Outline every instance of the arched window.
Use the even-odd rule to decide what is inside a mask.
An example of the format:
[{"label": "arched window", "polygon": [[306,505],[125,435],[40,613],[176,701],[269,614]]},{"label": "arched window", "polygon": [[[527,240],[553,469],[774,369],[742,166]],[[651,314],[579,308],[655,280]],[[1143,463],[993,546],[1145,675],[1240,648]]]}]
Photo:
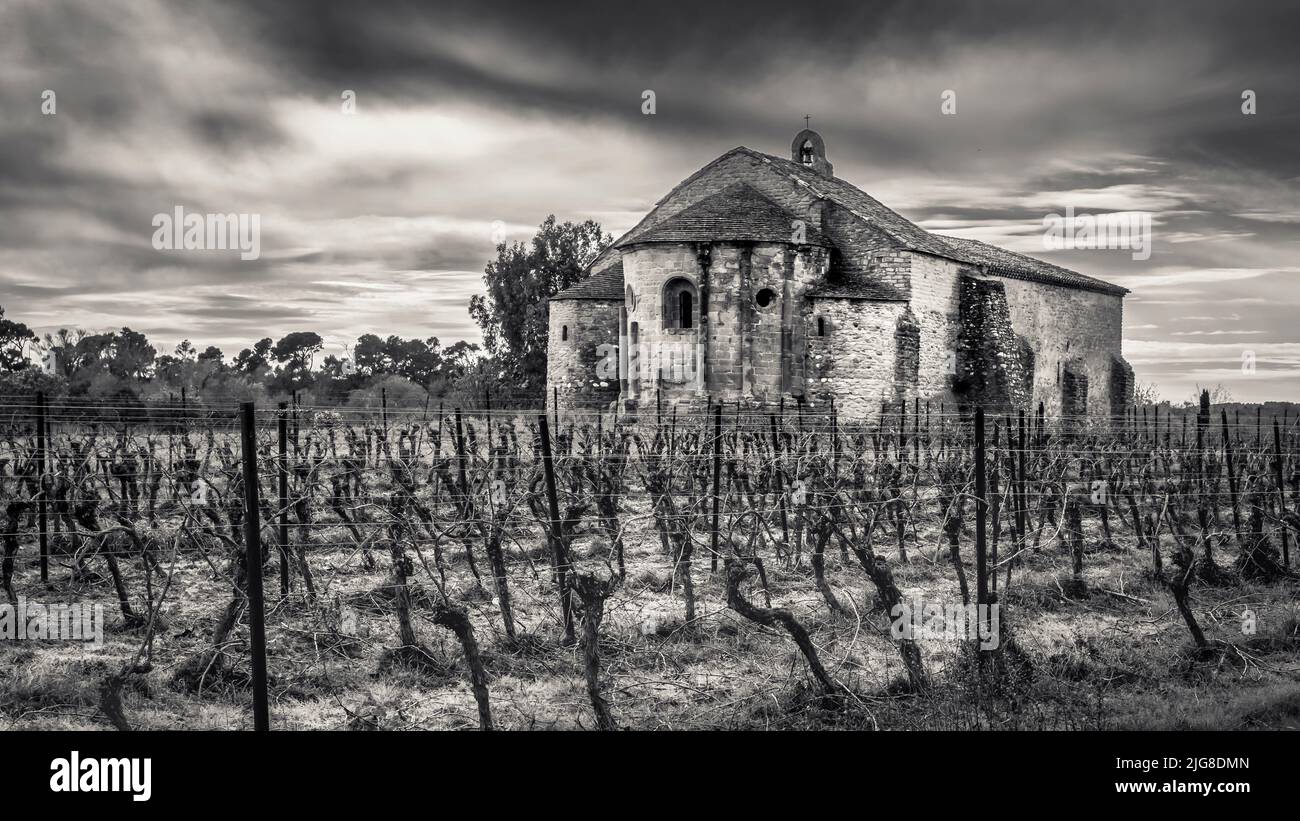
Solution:
[{"label": "arched window", "polygon": [[825,317],[821,316],[817,316],[817,337],[824,337],[828,335],[828,324]]},{"label": "arched window", "polygon": [[678,277],[670,280],[665,284],[663,293],[664,329],[691,329],[695,327],[696,291],[695,285],[686,278]]},{"label": "arched window", "polygon": [[562,341],[568,341],[568,328],[565,324],[562,328],[562,332],[561,337]]},{"label": "arched window", "polygon": [[801,147],[801,162],[806,165],[814,165],[814,150],[812,140],[805,140]]}]

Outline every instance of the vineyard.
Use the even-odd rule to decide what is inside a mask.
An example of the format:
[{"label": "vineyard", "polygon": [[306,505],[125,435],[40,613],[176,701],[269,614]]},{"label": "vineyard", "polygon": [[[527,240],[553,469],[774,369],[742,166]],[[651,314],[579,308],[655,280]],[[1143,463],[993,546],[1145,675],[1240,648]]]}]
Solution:
[{"label": "vineyard", "polygon": [[[871,421],[839,419],[832,409],[755,411],[735,406],[559,415],[475,408],[134,407],[8,396],[0,405],[0,529],[6,601],[103,605],[104,643],[0,640],[0,726],[11,728],[251,729],[261,716],[275,729],[650,729],[781,728],[958,729],[1246,728],[1300,726],[1300,624],[1293,551],[1300,528],[1300,420],[1212,410],[1137,409],[1118,419],[1066,419],[1030,412],[971,412],[917,401]],[[974,612],[978,633],[908,631],[898,626],[913,601],[921,611]]]}]

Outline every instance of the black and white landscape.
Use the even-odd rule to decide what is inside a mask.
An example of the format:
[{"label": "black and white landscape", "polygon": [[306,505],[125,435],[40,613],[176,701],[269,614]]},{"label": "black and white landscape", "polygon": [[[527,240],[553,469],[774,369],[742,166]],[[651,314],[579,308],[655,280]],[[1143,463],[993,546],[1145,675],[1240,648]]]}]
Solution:
[{"label": "black and white landscape", "polygon": [[753,730],[1232,730],[1300,728],[1300,334],[1300,162],[1296,5],[1204,3],[748,3],[84,2],[0,0],[0,727],[15,730]]}]

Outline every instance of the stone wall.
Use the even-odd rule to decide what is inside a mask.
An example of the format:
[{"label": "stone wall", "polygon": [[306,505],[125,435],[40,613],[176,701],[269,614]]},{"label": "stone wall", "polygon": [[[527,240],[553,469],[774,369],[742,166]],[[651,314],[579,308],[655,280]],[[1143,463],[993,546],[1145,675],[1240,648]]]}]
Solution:
[{"label": "stone wall", "polygon": [[[956,379],[976,376],[970,362],[995,362],[975,385],[987,406],[1043,403],[1049,415],[1070,414],[1070,406],[1094,416],[1120,413],[1132,399],[1133,372],[1121,355],[1122,300],[1117,296],[995,276],[970,276],[970,267],[921,253],[878,250],[872,264],[906,268],[912,296],[911,304],[807,297],[807,288],[823,276],[830,260],[825,249],[763,243],[710,244],[707,249],[708,280],[701,279],[699,249],[693,243],[635,245],[623,254],[624,277],[633,294],[628,321],[637,323],[637,345],[629,344],[629,396],[644,406],[699,401],[709,394],[722,401],[773,404],[805,395],[813,402],[834,396],[841,413],[875,415],[882,405],[912,398],[959,405],[964,399],[952,390]],[[551,304],[548,387],[561,386],[561,409],[601,407],[618,398],[617,358],[606,363],[606,379],[600,379],[598,344],[619,344],[621,301],[561,300]],[[697,284],[697,321],[691,330],[664,329],[662,286],[675,275]],[[976,286],[966,314],[980,324],[963,338],[962,281],[996,283]],[[778,297],[767,309],[756,306],[755,295],[770,287]],[[829,322],[830,340],[815,337],[817,316]],[[1075,362],[1066,399],[1066,362]]]},{"label": "stone wall", "polygon": [[[1034,402],[1043,401],[1048,414],[1062,413],[1064,383],[1056,378],[1059,372],[1063,376],[1063,363],[1072,359],[1081,359],[1088,382],[1087,414],[1099,417],[1111,414],[1112,373],[1117,359],[1122,360],[1122,298],[1117,295],[1081,290],[1010,278],[1000,278],[1004,283],[1012,324],[1016,332],[1031,342],[1036,362],[1034,381]],[[1132,400],[1130,395],[1122,398],[1122,404]]]},{"label": "stone wall", "polygon": [[[632,364],[634,386],[630,395],[642,406],[696,401],[708,392],[716,400],[732,402],[740,399],[752,405],[777,404],[783,394],[793,396],[804,384],[803,330],[810,307],[805,290],[824,274],[828,260],[824,249],[814,247],[797,248],[783,243],[713,243],[699,248],[692,244],[651,243],[631,246],[623,255],[624,278],[631,297],[628,323],[636,322],[639,342]],[[696,285],[699,311],[693,329],[682,330],[663,327],[663,286],[674,277],[685,277]],[[669,356],[700,363],[680,379],[670,378]],[[759,305],[758,294],[769,289],[773,297],[766,306]],[[707,261],[707,278],[701,273],[701,258]]]},{"label": "stone wall", "polygon": [[890,238],[843,207],[829,202],[825,206],[823,230],[839,250],[839,266],[848,276],[857,276],[888,284],[902,297],[908,293],[910,286],[910,262],[905,251],[898,250]]},{"label": "stone wall", "polygon": [[553,300],[549,307],[547,367],[547,407],[555,412],[554,400],[558,392],[559,411],[606,409],[619,395],[617,352],[621,303],[614,300]]},{"label": "stone wall", "polygon": [[961,276],[959,282],[959,323],[957,347],[957,377],[955,389],[960,406],[970,408],[981,406],[989,410],[1000,411],[1029,407],[1033,378],[1032,366],[1028,371],[1021,340],[1013,330],[1006,299],[1004,282],[998,280]]},{"label": "stone wall", "polygon": [[910,397],[916,397],[920,360],[920,327],[909,305],[899,316],[895,324],[895,348],[893,398],[895,405],[901,405]]},{"label": "stone wall", "polygon": [[1112,417],[1122,417],[1133,402],[1135,386],[1135,378],[1133,370],[1129,363],[1121,356],[1112,357],[1109,404]]},{"label": "stone wall", "polygon": [[1061,392],[1061,405],[1060,414],[1066,418],[1081,417],[1088,414],[1090,382],[1085,361],[1082,357],[1075,357],[1064,361],[1060,366]]},{"label": "stone wall", "polygon": [[[807,321],[808,397],[815,407],[825,407],[834,395],[837,412],[845,419],[872,418],[879,414],[883,405],[892,402],[896,396],[896,367],[899,337],[898,330],[906,308],[905,303],[818,297],[813,300],[813,309]],[[817,336],[817,317],[825,321],[827,335]]]},{"label": "stone wall", "polygon": [[[625,252],[622,257],[629,333],[636,324],[636,343],[628,336],[629,389],[627,398],[642,406],[653,406],[659,399],[656,394],[660,390],[664,392],[663,400],[669,402],[688,401],[700,392],[704,370],[699,348],[702,314],[703,282],[697,248],[692,243],[640,245]],[[664,328],[664,285],[676,276],[686,279],[696,286],[693,327],[689,329]]]},{"label": "stone wall", "polygon": [[[1024,342],[1019,343],[1021,362],[1032,361],[1032,367],[1021,367],[1033,374],[1030,406],[1042,401],[1049,416],[1062,413],[1062,363],[1080,357],[1089,382],[1087,413],[1096,416],[1111,414],[1112,373],[1118,359],[1122,363],[1122,300],[1121,296],[993,275],[978,277],[1002,282],[1012,329]],[[911,305],[921,329],[921,348],[918,392],[923,399],[954,402],[956,398],[951,389],[954,380],[960,315],[959,283],[963,273],[975,273],[970,266],[922,253],[907,252],[911,262]]]},{"label": "stone wall", "polygon": [[[1049,415],[1063,412],[1063,363],[1077,359],[1087,380],[1086,407],[1089,415],[1109,414],[1132,399],[1132,375],[1121,355],[1122,299],[1118,296],[978,273],[968,265],[932,255],[898,249],[887,236],[843,208],[816,198],[808,187],[759,157],[741,152],[726,156],[672,190],[640,227],[648,227],[740,181],[749,184],[850,251],[836,263],[887,284],[910,299],[910,306],[846,299],[807,299],[806,287],[825,273],[830,262],[826,249],[797,251],[787,244],[710,244],[706,283],[695,245],[637,244],[623,251],[624,276],[635,295],[628,307],[629,321],[637,323],[638,345],[628,344],[629,390],[635,403],[653,403],[661,386],[666,402],[699,401],[708,390],[722,400],[768,401],[821,391],[834,394],[846,414],[850,402],[872,415],[885,403],[912,398],[955,404],[961,310],[960,281],[964,273],[1002,283],[1012,336],[1001,330],[996,350],[1015,355],[1005,360],[1006,395],[1014,400],[1015,372],[1032,375],[1031,406],[1043,401]],[[582,313],[583,334],[618,343],[620,303],[564,299],[552,304],[551,341],[554,351],[565,316],[575,328]],[[560,344],[548,367],[548,383],[575,385],[574,403],[586,404],[614,399],[619,384],[583,385],[591,364]],[[698,304],[699,322],[688,332],[663,328],[662,286],[672,275],[689,277],[708,304]],[[815,341],[808,331],[819,312],[832,321],[833,342]],[[758,309],[753,296],[763,287],[771,287],[780,297],[775,308]],[[845,327],[850,341],[862,340],[862,346],[838,348]],[[580,336],[568,344],[576,351],[591,345]],[[818,361],[815,352],[829,345],[834,349]],[[813,374],[815,361],[834,372]],[[707,358],[693,359],[693,352],[708,349]],[[905,306],[911,315],[898,324]]]},{"label": "stone wall", "polygon": [[916,393],[924,400],[953,404],[957,401],[951,389],[957,374],[957,350],[960,310],[958,282],[961,272],[969,267],[952,261],[920,253],[904,252],[909,267],[910,305],[920,330],[920,348]]}]

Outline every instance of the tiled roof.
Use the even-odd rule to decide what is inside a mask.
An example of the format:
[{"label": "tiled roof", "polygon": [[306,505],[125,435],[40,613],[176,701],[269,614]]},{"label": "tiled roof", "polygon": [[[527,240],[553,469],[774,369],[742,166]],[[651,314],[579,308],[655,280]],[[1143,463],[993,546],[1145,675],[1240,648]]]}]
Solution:
[{"label": "tiled roof", "polygon": [[808,296],[815,298],[841,298],[886,301],[907,301],[907,297],[891,284],[859,274],[838,273],[833,266],[824,282],[808,289]]},{"label": "tiled roof", "polygon": [[984,266],[992,273],[1004,276],[1120,295],[1128,293],[1128,289],[1105,282],[1050,263],[990,245],[977,240],[933,235],[940,238],[955,250],[954,258],[970,263]]},{"label": "tiled roof", "polygon": [[808,296],[815,299],[855,299],[860,300],[905,302],[908,298],[887,283],[859,280],[851,282],[829,283],[809,289]]},{"label": "tiled roof", "polygon": [[815,193],[840,205],[885,233],[908,249],[946,256],[949,250],[941,240],[885,206],[877,200],[844,180],[824,175],[802,164],[742,147],[735,150],[744,152],[772,166],[778,171],[791,177]]},{"label": "tiled roof", "polygon": [[861,266],[853,256],[846,256],[837,249],[831,251],[830,264],[824,280],[812,286],[808,291],[809,297],[859,299],[893,301],[906,301],[907,297],[895,286]]},{"label": "tiled roof", "polygon": [[[623,247],[639,243],[740,242],[791,242],[798,218],[748,184],[738,183],[697,202],[632,238],[625,238],[616,244]],[[832,245],[814,225],[804,222],[802,244],[826,246]]]},{"label": "tiled roof", "polygon": [[593,274],[589,277],[552,296],[550,300],[580,299],[595,300],[622,300],[624,296],[623,268],[621,259],[615,258],[613,264]]},{"label": "tiled roof", "polygon": [[737,149],[773,166],[777,170],[844,207],[890,236],[906,249],[935,255],[970,264],[986,266],[992,274],[1119,295],[1129,293],[1126,289],[1050,263],[973,240],[948,237],[931,233],[893,211],[851,184],[836,177],[830,177],[795,162],[742,147]]},{"label": "tiled roof", "polygon": [[[846,181],[784,158],[758,152],[742,146],[728,151],[673,188],[659,203],[665,202],[715,164],[732,155],[743,154],[772,167],[815,195],[836,203],[893,239],[902,248],[982,267],[996,275],[1123,296],[1126,289],[1041,260],[976,241],[932,234]],[[722,192],[714,194],[653,225],[648,224],[653,210],[597,258],[592,267],[606,265],[589,279],[558,294],[552,299],[621,299],[623,287],[619,249],[641,242],[763,241],[789,241],[790,223],[795,217],[750,186],[740,183]],[[872,280],[869,272],[832,268],[825,283],[812,291],[812,296],[875,299],[905,299],[890,285]],[[810,224],[807,229],[807,244],[830,246],[830,242]]]}]

